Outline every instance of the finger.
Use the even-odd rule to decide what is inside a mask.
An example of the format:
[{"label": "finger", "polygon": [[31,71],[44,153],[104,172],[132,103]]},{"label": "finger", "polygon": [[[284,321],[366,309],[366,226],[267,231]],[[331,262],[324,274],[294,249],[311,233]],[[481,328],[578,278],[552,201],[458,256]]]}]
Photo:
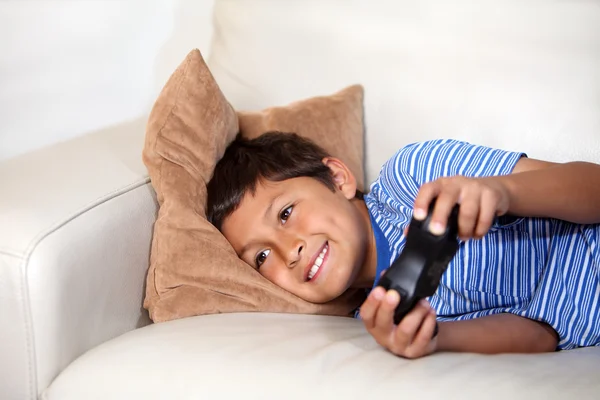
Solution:
[{"label": "finger", "polygon": [[400,297],[397,291],[393,290],[388,290],[377,311],[375,318],[375,331],[382,337],[387,336],[392,331],[394,323],[393,320],[395,309],[399,303]]},{"label": "finger", "polygon": [[423,299],[401,320],[395,332],[394,343],[400,347],[410,345],[415,335],[419,329],[430,310],[429,303]]},{"label": "finger", "polygon": [[463,240],[470,239],[473,235],[478,222],[480,204],[481,202],[481,192],[472,187],[471,187],[463,191],[460,196],[461,200],[458,220],[459,228],[459,237]]},{"label": "finger", "polygon": [[426,218],[431,201],[437,196],[438,196],[442,188],[442,184],[440,180],[436,180],[423,184],[419,189],[419,191],[415,199],[413,209],[413,217],[418,220],[422,220]]},{"label": "finger", "polygon": [[365,325],[368,330],[375,328],[375,317],[380,304],[385,295],[385,289],[381,287],[375,287],[371,292],[363,304],[361,305],[359,314]]},{"label": "finger", "polygon": [[430,347],[436,325],[436,315],[434,310],[430,309],[423,322],[419,330],[415,336],[411,345],[417,348],[422,349],[426,352],[430,351]]},{"label": "finger", "polygon": [[483,237],[489,230],[491,226],[496,215],[496,207],[497,203],[496,196],[491,192],[483,192],[480,203],[480,208],[478,220],[477,225],[474,232],[474,237],[479,238]]},{"label": "finger", "polygon": [[455,187],[448,186],[438,195],[429,226],[429,231],[435,235],[440,235],[444,233],[447,225],[448,218],[453,207],[457,204],[459,192]]}]

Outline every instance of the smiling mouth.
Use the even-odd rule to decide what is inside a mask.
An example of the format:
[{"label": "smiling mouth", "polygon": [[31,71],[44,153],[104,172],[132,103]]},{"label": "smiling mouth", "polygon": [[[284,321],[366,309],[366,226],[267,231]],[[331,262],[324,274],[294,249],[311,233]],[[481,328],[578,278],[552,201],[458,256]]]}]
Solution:
[{"label": "smiling mouth", "polygon": [[307,281],[311,281],[318,273],[320,269],[323,264],[326,257],[329,249],[329,245],[326,241],[325,245],[317,257],[314,263],[310,268],[309,273],[308,271]]}]

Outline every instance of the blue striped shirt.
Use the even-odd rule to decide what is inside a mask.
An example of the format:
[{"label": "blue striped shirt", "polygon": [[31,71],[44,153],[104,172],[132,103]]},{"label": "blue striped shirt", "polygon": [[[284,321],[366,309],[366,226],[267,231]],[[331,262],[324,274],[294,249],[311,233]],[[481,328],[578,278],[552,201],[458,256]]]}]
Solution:
[{"label": "blue striped shirt", "polygon": [[[440,321],[462,320],[500,313],[510,313],[549,324],[559,335],[559,349],[600,345],[600,224],[578,225],[555,219],[535,218],[498,218],[486,236],[479,240],[470,240],[460,243],[459,250],[442,277],[438,290],[429,300]],[[526,154],[478,146],[454,140],[443,139],[408,145],[397,152],[381,169],[379,178],[372,184],[365,199],[374,227],[378,252],[377,276],[397,258],[405,245],[404,229],[410,222],[414,200],[421,185],[440,177],[458,175],[477,177],[510,174],[519,159]]]}]

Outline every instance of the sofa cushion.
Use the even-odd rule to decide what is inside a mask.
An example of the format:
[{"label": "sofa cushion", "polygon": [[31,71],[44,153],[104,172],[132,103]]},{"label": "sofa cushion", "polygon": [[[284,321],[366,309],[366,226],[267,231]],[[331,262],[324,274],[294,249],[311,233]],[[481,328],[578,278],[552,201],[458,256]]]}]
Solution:
[{"label": "sofa cushion", "polygon": [[[160,208],[154,230],[144,306],[149,310],[151,318],[156,322],[196,315],[240,311],[262,311],[348,315],[362,302],[363,294],[357,290],[348,291],[345,295],[327,304],[317,305],[306,302],[266,280],[254,269],[239,259],[233,249],[221,233],[205,219],[206,185],[212,174],[215,165],[238,132],[238,116],[221,92],[198,50],[193,50],[170,78],[156,101],[148,121],[143,157],[156,192]],[[297,133],[310,137],[318,142],[321,136],[334,155],[350,161],[358,178],[363,175],[362,164],[362,86],[353,86],[334,95],[305,100],[288,107],[281,107],[257,113],[246,113],[241,119],[254,137],[264,129],[299,129]]]},{"label": "sofa cushion", "polygon": [[507,0],[492,2],[433,0],[415,2],[358,0],[341,4],[338,0],[301,1],[240,0],[219,0],[215,2],[214,35],[208,64],[229,101],[235,108],[260,108],[317,93],[327,93],[348,81],[361,82],[367,94],[364,104],[367,127],[366,166],[367,185],[375,180],[382,165],[400,148],[409,143],[442,137],[459,139],[496,148],[527,152],[531,157],[560,162],[576,160],[600,162],[600,9],[597,1],[535,1]]},{"label": "sofa cushion", "polygon": [[593,399],[600,393],[600,382],[597,378],[600,361],[600,347],[534,355],[497,355],[491,356],[462,353],[440,353],[416,360],[401,359],[382,349],[365,330],[360,321],[342,317],[256,313],[242,313],[201,316],[152,325],[127,333],[88,352],[69,366],[53,383],[45,394],[44,400],[99,399],[163,399],[204,398],[231,399],[366,399],[370,398],[435,399]]}]

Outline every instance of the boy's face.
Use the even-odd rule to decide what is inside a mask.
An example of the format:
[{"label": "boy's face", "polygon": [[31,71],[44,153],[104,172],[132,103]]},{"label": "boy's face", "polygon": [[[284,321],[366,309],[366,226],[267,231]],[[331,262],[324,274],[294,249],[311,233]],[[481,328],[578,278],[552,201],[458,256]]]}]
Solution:
[{"label": "boy's face", "polygon": [[367,209],[363,201],[355,199],[356,181],[345,165],[337,159],[327,158],[323,162],[330,167],[334,178],[335,192],[314,178],[302,177],[277,182],[260,181],[254,195],[247,193],[237,209],[223,221],[222,231],[241,259],[258,269],[261,274],[277,285],[309,302],[322,303],[335,299],[351,287],[369,287],[376,264],[374,240]]}]

